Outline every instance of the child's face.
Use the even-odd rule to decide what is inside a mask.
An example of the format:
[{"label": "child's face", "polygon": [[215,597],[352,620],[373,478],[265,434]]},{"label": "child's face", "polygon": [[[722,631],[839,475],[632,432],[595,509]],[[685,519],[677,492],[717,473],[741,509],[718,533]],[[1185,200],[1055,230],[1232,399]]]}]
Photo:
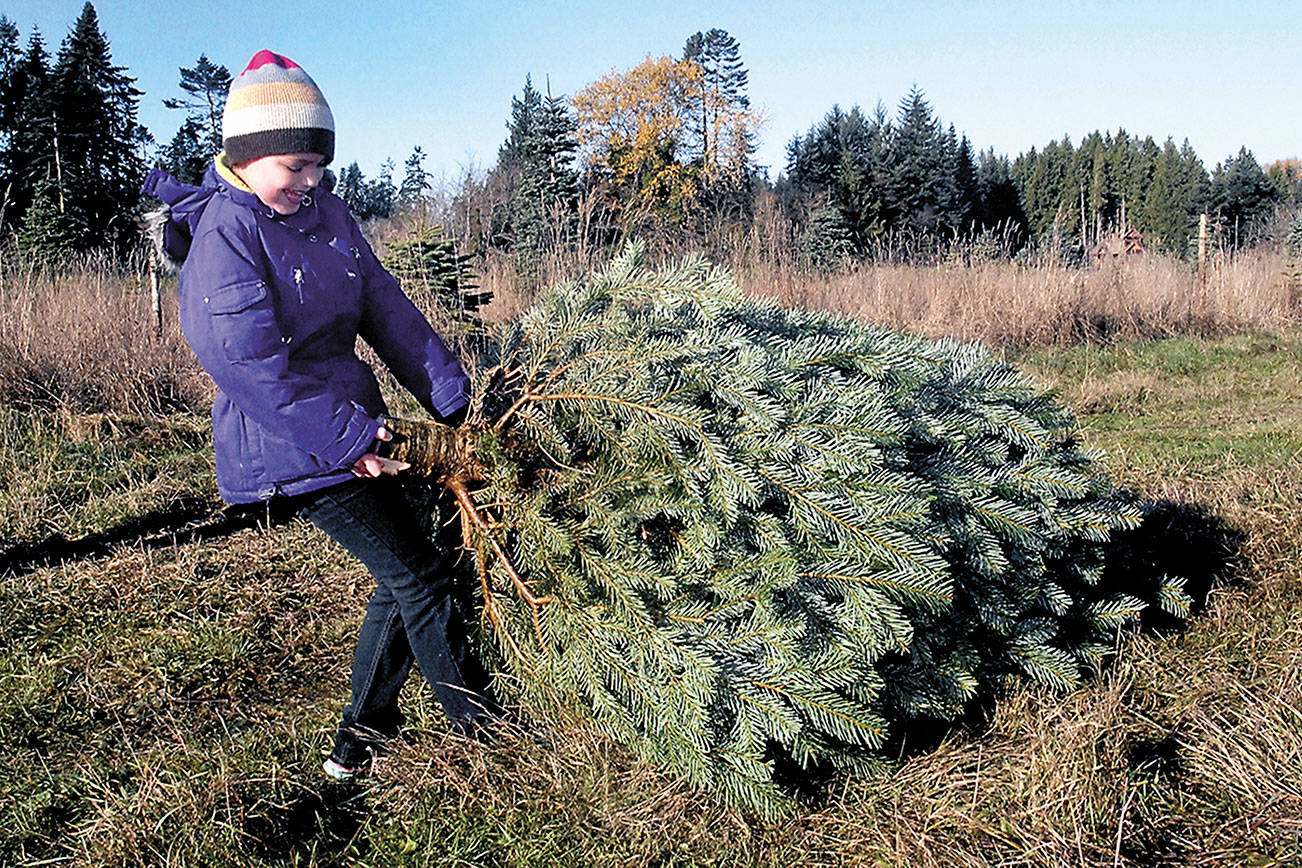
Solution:
[{"label": "child's face", "polygon": [[307,193],[319,184],[325,169],[325,159],[321,154],[307,153],[265,156],[234,167],[235,173],[257,195],[261,202],[282,215],[294,214],[300,207]]}]

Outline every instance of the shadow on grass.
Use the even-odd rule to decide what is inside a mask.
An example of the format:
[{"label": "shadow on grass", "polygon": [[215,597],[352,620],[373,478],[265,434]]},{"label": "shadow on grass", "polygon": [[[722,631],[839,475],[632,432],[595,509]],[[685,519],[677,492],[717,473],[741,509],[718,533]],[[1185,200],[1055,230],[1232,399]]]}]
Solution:
[{"label": "shadow on grass", "polygon": [[270,799],[271,793],[250,792],[242,794],[252,805],[245,815],[241,829],[247,837],[245,847],[254,857],[280,864],[348,865],[366,852],[366,842],[359,834],[371,811],[366,796],[368,787],[355,783],[331,783],[323,784],[319,791],[300,791],[288,800]]},{"label": "shadow on grass", "polygon": [[[1126,593],[1148,602],[1156,600],[1164,575],[1185,579],[1184,591],[1192,599],[1191,618],[1205,610],[1208,595],[1214,587],[1239,583],[1238,574],[1242,566],[1240,552],[1247,536],[1245,532],[1230,526],[1203,505],[1161,500],[1141,503],[1142,521],[1136,528],[1114,533],[1105,550],[1105,567],[1100,585],[1102,594]],[[1189,620],[1168,613],[1159,606],[1150,604],[1141,615],[1142,629],[1164,634],[1184,630]]]},{"label": "shadow on grass", "polygon": [[[185,496],[164,507],[130,518],[118,525],[74,539],[58,533],[37,541],[22,542],[0,552],[0,576],[21,576],[40,569],[108,555],[115,547],[125,545],[151,550],[217,539],[254,527],[268,528],[286,523],[296,516],[299,502],[280,497],[266,502],[231,505],[214,511],[212,502],[204,497]],[[437,505],[439,498],[446,498],[441,486],[433,486],[419,479],[403,480],[404,493],[416,515],[426,517],[426,531],[441,545],[452,551],[460,546],[459,532],[452,522],[446,509],[440,510]]]},{"label": "shadow on grass", "polygon": [[265,503],[231,506],[214,512],[211,501],[198,497],[186,497],[167,506],[127,520],[116,526],[75,539],[56,534],[37,541],[20,543],[0,553],[0,575],[22,576],[39,569],[108,555],[117,546],[126,545],[150,550],[215,539],[258,526],[269,527],[287,522],[293,515],[292,510],[270,507]]}]

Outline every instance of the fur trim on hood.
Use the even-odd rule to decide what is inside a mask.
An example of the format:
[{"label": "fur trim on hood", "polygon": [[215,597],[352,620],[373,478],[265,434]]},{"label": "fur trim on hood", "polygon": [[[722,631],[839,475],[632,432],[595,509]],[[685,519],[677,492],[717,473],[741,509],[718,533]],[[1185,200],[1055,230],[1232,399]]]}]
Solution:
[{"label": "fur trim on hood", "polygon": [[160,208],[147,212],[140,221],[141,229],[157,254],[158,262],[165,272],[176,273],[188,254],[194,231],[206,205],[216,190],[216,186],[197,186],[179,182],[164,170],[156,168],[150,172],[141,188],[142,193],[157,199],[163,203]]},{"label": "fur trim on hood", "polygon": [[156,209],[145,212],[138,220],[138,224],[155,256],[155,260],[159,268],[166,274],[177,274],[184,259],[177,259],[168,251],[166,243],[167,224],[170,220],[170,206],[164,205]]}]

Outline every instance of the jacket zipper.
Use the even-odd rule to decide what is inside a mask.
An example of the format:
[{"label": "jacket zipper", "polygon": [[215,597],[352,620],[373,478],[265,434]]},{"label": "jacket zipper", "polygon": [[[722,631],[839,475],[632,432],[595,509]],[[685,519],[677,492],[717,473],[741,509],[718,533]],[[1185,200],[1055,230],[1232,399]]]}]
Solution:
[{"label": "jacket zipper", "polygon": [[296,286],[298,296],[298,300],[301,306],[304,302],[303,293],[303,274],[301,269],[295,267],[293,274],[294,281]]}]

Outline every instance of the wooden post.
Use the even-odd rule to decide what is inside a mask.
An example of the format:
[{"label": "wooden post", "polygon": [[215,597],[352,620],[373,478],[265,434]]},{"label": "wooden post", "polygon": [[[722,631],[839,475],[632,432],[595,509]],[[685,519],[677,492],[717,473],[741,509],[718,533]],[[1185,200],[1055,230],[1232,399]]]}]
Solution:
[{"label": "wooden post", "polygon": [[1083,256],[1088,256],[1089,252],[1088,246],[1086,212],[1085,187],[1080,187],[1080,199],[1081,247]]},{"label": "wooden post", "polygon": [[163,333],[163,327],[161,298],[156,263],[156,251],[151,247],[148,254],[148,263],[151,291],[151,301],[155,319],[155,334],[161,337]]},{"label": "wooden post", "polygon": [[1208,219],[1208,214],[1205,212],[1200,215],[1199,224],[1198,247],[1198,273],[1200,281],[1205,282],[1206,272],[1206,262],[1209,230]]}]

